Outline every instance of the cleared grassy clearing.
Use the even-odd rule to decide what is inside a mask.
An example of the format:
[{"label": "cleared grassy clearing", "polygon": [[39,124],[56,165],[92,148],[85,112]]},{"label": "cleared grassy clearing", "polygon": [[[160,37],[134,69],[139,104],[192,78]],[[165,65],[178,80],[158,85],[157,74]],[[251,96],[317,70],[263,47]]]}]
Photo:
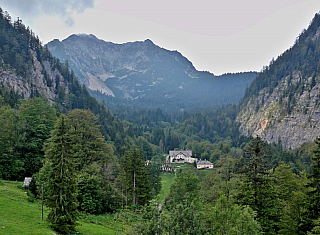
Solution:
[{"label": "cleared grassy clearing", "polygon": [[[0,212],[0,234],[53,234],[54,231],[52,230],[46,220],[41,221],[41,207],[39,202],[31,203],[27,201],[28,197],[25,192],[25,191],[19,188],[22,184],[22,182],[15,182],[3,181],[0,184],[0,203],[1,207]],[[48,212],[45,207],[44,214],[46,218]]]},{"label": "cleared grassy clearing", "polygon": [[164,201],[164,200],[168,195],[170,191],[170,188],[173,182],[174,182],[175,174],[173,173],[161,173],[161,179],[162,187],[160,192],[157,196],[157,200],[160,202]]}]

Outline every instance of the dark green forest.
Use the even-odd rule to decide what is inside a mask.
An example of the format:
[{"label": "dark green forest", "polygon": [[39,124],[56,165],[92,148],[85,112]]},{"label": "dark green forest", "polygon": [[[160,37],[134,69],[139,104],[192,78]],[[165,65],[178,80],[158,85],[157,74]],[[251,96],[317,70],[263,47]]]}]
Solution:
[{"label": "dark green forest", "polygon": [[[33,62],[30,54],[35,53],[40,64],[47,60],[53,69],[59,70],[65,80],[69,92],[65,93],[58,79],[53,80],[43,72],[48,87],[54,87],[56,94],[55,101],[42,98],[34,85],[31,98],[25,99],[22,93],[16,92],[6,83],[0,84],[0,180],[22,180],[26,177],[33,177],[27,192],[31,201],[40,198],[40,187],[44,184],[45,200],[50,212],[47,219],[55,230],[65,235],[77,230],[77,217],[86,214],[113,214],[123,210],[130,210],[142,219],[134,224],[128,234],[320,234],[320,206],[320,139],[294,150],[282,149],[281,142],[269,144],[258,138],[240,136],[236,117],[241,107],[249,97],[258,93],[263,87],[273,88],[274,80],[267,80],[270,73],[277,77],[280,61],[288,61],[286,66],[295,66],[295,60],[285,60],[286,56],[300,53],[296,48],[305,42],[308,33],[313,32],[320,24],[319,15],[316,15],[309,28],[301,34],[294,46],[262,72],[247,90],[241,105],[231,104],[215,109],[169,113],[160,109],[144,109],[120,105],[112,114],[107,103],[99,102],[89,94],[85,86],[80,84],[74,73],[70,70],[68,62],[62,63],[43,47],[38,37],[19,19],[13,22],[9,14],[0,10],[0,72],[11,70],[27,81],[32,72]],[[200,171],[193,167],[177,170],[172,175],[174,180],[164,201],[156,200],[162,188],[161,179],[166,173],[163,168],[165,156],[169,150],[190,148],[196,158],[209,160],[215,165],[212,171]],[[313,68],[305,72],[307,76],[317,74],[317,60]],[[307,60],[313,61],[313,56]]]}]

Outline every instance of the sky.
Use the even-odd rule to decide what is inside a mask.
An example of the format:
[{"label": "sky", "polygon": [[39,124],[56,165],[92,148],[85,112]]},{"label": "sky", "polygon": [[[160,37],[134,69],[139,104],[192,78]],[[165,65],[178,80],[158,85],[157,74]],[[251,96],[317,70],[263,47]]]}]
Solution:
[{"label": "sky", "polygon": [[314,0],[163,0],[36,0],[0,0],[0,7],[11,15],[14,20],[18,17],[38,35],[44,44],[54,39],[62,40],[73,34],[85,33],[94,35],[103,40],[118,43],[137,41],[152,40],[156,45],[169,50],[176,50],[191,61],[198,71],[208,71],[217,75],[228,73],[251,71],[259,71],[270,62],[272,58],[276,59],[279,55],[292,46],[302,30],[307,28],[314,15],[320,11],[320,0]]}]

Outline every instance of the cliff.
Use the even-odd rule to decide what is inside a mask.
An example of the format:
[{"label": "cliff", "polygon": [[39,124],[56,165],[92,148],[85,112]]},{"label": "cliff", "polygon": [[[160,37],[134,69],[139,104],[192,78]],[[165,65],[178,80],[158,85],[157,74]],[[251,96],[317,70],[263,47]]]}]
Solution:
[{"label": "cliff", "polygon": [[[58,91],[57,93],[58,86],[63,90],[65,94],[69,94],[68,87],[68,83],[57,68],[53,68],[48,61],[41,61],[41,62],[37,59],[36,52],[30,49],[32,57],[33,66],[28,68],[28,76],[26,77],[17,74],[15,70],[8,65],[0,67],[0,82],[9,87],[21,95],[26,99],[35,96],[39,96],[47,99],[52,104],[58,97]],[[56,80],[60,82],[58,84]]]},{"label": "cliff", "polygon": [[[314,87],[310,88],[311,77],[306,80],[310,82],[305,84],[304,83],[302,92],[295,92],[291,99],[295,99],[295,104],[288,114],[288,110],[289,95],[284,97],[282,96],[286,89],[288,89],[289,77],[285,77],[280,81],[278,86],[270,94],[270,90],[266,88],[260,91],[258,96],[250,99],[245,107],[240,112],[236,120],[241,123],[240,130],[239,128],[240,134],[247,136],[256,136],[258,135],[269,143],[274,142],[278,143],[280,141],[285,148],[291,148],[293,149],[299,147],[304,143],[314,141],[320,134],[320,106],[319,102],[320,90],[320,77],[315,78],[317,83]],[[301,75],[297,73],[291,81],[294,86],[298,86],[301,80]]]},{"label": "cliff", "polygon": [[292,47],[286,51],[275,60],[272,60],[257,77],[246,91],[245,95],[241,103],[240,110],[236,120],[241,124],[239,130],[241,135],[250,136],[259,136],[268,142],[281,142],[285,148],[295,148],[300,147],[303,143],[314,141],[320,134],[320,109],[319,105],[320,91],[320,15],[316,14],[314,18],[311,22],[307,30],[303,30]]}]

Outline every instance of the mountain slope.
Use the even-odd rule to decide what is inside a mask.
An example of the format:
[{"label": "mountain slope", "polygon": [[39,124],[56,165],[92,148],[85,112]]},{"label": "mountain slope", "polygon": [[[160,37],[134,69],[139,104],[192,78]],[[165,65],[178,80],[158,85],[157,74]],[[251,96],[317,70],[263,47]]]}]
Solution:
[{"label": "mountain slope", "polygon": [[64,113],[72,109],[89,109],[97,116],[101,131],[107,141],[113,141],[118,154],[122,154],[128,143],[128,138],[125,134],[125,125],[112,115],[102,104],[98,103],[96,99],[90,96],[85,86],[81,85],[75,74],[69,70],[69,65],[66,63],[62,63],[49,52],[47,48],[43,47],[38,37],[27,27],[19,20],[12,22],[10,15],[3,12],[0,7],[0,95],[12,96],[11,98],[5,97],[4,101],[14,107],[18,102],[17,98],[22,98],[27,99],[33,97],[41,97],[49,101],[50,104],[60,112]]},{"label": "mountain slope", "polygon": [[300,146],[305,142],[313,141],[320,133],[320,104],[319,100],[320,96],[320,24],[320,15],[317,13],[307,29],[303,31],[297,39],[293,47],[286,51],[268,66],[257,77],[246,91],[237,120],[241,123],[240,129],[240,133],[247,136],[252,135],[259,135],[268,142],[277,142],[281,141],[282,145],[287,148],[296,148]]},{"label": "mountain slope", "polygon": [[89,89],[93,90],[96,97],[103,99],[101,93],[110,97],[114,97],[113,102],[129,102],[143,106],[178,109],[190,109],[202,107],[219,106],[223,104],[236,103],[241,99],[244,94],[245,87],[250,84],[257,74],[253,72],[237,74],[229,74],[221,76],[216,76],[207,72],[200,72],[195,69],[191,62],[184,57],[178,51],[170,51],[159,47],[150,40],[146,40],[142,42],[133,42],[121,44],[116,44],[100,40],[93,35],[72,35],[61,42],[57,39],[52,41],[47,44],[49,50],[62,61],[68,60],[71,67],[83,83],[87,85]]}]

